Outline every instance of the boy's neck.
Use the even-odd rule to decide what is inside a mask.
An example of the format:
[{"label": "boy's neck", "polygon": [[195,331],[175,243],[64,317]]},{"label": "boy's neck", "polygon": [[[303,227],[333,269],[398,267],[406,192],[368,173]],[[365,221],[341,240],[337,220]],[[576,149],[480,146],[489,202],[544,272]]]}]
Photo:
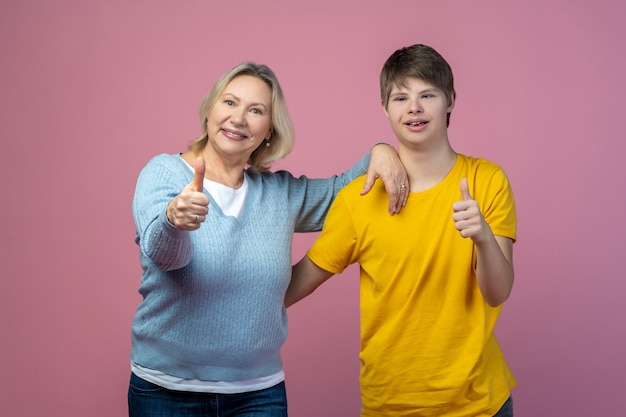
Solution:
[{"label": "boy's neck", "polygon": [[457,154],[446,141],[445,145],[429,150],[414,148],[408,149],[401,146],[399,149],[399,156],[407,171],[409,178],[411,192],[415,192],[424,191],[438,184],[450,171],[456,162]]}]

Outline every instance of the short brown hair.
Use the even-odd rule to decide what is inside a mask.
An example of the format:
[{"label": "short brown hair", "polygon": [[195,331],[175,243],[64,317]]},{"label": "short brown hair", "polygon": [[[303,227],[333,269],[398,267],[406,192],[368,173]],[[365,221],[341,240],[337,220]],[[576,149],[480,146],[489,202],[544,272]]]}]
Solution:
[{"label": "short brown hair", "polygon": [[415,44],[415,45],[404,47],[395,51],[386,61],[381,71],[380,78],[381,99],[385,109],[387,109],[389,99],[392,88],[404,85],[406,79],[412,77],[425,81],[443,92],[449,104],[455,95],[453,76],[451,68],[445,59],[435,50],[429,46],[421,44]]}]

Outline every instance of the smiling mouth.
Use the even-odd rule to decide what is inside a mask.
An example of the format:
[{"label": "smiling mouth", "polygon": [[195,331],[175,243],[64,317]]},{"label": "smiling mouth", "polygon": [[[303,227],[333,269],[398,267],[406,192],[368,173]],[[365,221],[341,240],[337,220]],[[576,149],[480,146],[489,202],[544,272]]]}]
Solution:
[{"label": "smiling mouth", "polygon": [[426,122],[422,121],[419,121],[415,122],[408,122],[407,125],[410,126],[414,127],[415,126],[421,126],[426,124]]},{"label": "smiling mouth", "polygon": [[233,137],[237,137],[243,139],[247,138],[248,137],[240,133],[225,129],[222,129],[223,132],[228,136]]}]

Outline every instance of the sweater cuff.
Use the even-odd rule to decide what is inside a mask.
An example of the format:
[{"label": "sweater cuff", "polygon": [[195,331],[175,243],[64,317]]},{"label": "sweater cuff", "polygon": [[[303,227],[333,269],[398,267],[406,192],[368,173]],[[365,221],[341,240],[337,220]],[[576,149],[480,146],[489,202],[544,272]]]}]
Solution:
[{"label": "sweater cuff", "polygon": [[176,237],[181,235],[182,234],[187,233],[187,231],[181,230],[171,223],[168,218],[165,211],[163,211],[159,217],[159,221],[163,224],[163,229],[169,236]]}]

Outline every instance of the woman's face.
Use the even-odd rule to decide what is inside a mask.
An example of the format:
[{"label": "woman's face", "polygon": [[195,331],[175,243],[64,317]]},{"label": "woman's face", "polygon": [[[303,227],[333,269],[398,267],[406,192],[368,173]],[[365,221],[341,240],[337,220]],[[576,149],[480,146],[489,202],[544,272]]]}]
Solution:
[{"label": "woman's face", "polygon": [[219,152],[232,157],[240,157],[247,161],[250,155],[261,143],[265,139],[270,137],[272,123],[271,114],[272,92],[270,87],[262,80],[254,76],[246,75],[241,75],[230,81],[217,101],[207,115],[207,130],[210,144]]}]

